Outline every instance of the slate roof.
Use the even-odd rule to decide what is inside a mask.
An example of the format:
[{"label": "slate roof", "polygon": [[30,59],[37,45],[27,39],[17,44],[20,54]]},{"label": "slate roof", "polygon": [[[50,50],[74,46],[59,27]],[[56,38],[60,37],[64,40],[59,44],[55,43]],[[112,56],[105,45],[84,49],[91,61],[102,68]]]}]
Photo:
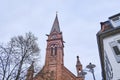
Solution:
[{"label": "slate roof", "polygon": [[58,20],[57,13],[52,27],[50,34],[51,33],[55,31],[58,31],[56,32],[60,33],[59,21]]}]

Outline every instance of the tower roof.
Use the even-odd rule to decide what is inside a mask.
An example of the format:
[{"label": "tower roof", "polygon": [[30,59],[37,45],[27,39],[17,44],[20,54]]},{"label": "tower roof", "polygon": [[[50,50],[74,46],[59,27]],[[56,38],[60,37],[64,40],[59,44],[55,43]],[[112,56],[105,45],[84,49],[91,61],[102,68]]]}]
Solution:
[{"label": "tower roof", "polygon": [[81,65],[81,63],[79,59],[79,56],[77,56],[77,64],[75,65]]},{"label": "tower roof", "polygon": [[50,34],[51,33],[54,31],[58,31],[56,32],[60,33],[59,21],[58,20],[57,13],[52,27]]},{"label": "tower roof", "polygon": [[34,71],[34,60],[29,68],[30,71]]}]

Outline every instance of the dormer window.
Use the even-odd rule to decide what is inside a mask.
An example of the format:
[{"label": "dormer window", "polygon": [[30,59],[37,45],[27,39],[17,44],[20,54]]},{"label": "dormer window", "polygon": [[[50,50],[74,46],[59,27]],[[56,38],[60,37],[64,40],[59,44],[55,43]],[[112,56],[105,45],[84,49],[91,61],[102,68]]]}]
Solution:
[{"label": "dormer window", "polygon": [[115,22],[116,22],[120,21],[119,16],[115,17],[111,20]]},{"label": "dormer window", "polygon": [[109,18],[110,21],[113,26],[113,27],[117,27],[120,26],[120,14],[115,15],[110,17]]}]

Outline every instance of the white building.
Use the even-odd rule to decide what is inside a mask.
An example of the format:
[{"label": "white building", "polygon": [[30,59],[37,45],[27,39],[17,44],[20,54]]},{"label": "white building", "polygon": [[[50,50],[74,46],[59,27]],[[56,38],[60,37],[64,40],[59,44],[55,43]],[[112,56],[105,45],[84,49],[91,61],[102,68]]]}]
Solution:
[{"label": "white building", "polygon": [[102,74],[103,80],[120,80],[120,12],[119,14],[109,17],[109,20],[101,23],[101,29],[97,34],[97,39],[99,51],[100,60],[101,62]]}]

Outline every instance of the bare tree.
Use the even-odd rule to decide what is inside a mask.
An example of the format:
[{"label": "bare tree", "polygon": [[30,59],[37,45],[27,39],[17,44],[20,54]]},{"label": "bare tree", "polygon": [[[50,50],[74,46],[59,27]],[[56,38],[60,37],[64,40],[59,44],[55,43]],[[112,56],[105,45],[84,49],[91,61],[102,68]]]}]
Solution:
[{"label": "bare tree", "polygon": [[36,54],[39,54],[39,49],[38,45],[36,41],[37,41],[37,39],[30,31],[28,34],[27,32],[25,36],[19,36],[11,38],[10,42],[6,45],[8,46],[0,45],[0,80],[24,80],[25,78],[26,73],[27,69],[29,66],[29,64],[31,64],[33,60],[34,60],[38,57],[34,57],[38,55]]}]

